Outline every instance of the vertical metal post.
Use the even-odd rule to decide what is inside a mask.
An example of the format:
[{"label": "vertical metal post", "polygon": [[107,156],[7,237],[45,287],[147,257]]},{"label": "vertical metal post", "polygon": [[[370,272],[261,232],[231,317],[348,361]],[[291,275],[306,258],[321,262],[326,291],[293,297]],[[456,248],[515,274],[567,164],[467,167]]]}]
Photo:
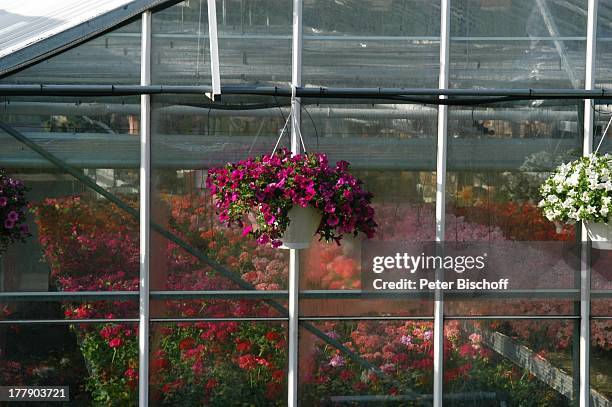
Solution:
[{"label": "vertical metal post", "polygon": [[[436,244],[441,245],[445,239],[446,181],[447,139],[448,106],[439,104],[438,116],[436,183]],[[433,364],[434,374],[433,395],[434,407],[443,407],[443,369],[444,313],[443,290],[436,290],[434,301],[434,359]],[[450,16],[450,0],[441,0],[440,52],[439,89],[448,89],[449,77]],[[436,274],[438,279],[440,274],[437,270]]]},{"label": "vertical metal post", "polygon": [[[299,250],[290,248],[289,281],[289,338],[288,373],[288,407],[294,407],[298,406],[298,376],[299,310]],[[301,86],[302,42],[302,0],[293,0],[292,65],[292,84],[291,115],[292,119],[291,126],[291,154],[301,154],[300,136],[301,112],[300,99],[296,97],[296,88]]]},{"label": "vertical metal post", "polygon": [[[140,156],[140,271],[139,298],[139,406],[144,407],[148,406],[149,352],[149,293],[150,223],[150,166],[151,112],[150,95],[141,95]],[[142,14],[141,53],[141,85],[151,85],[151,12],[147,11]]]},{"label": "vertical metal post", "polygon": [[220,95],[221,93],[219,58],[217,25],[216,4],[216,0],[207,0],[208,12],[209,34],[210,55],[211,61],[211,68],[212,86],[213,90],[211,99],[214,99],[214,95]]},{"label": "vertical metal post", "polygon": [[[590,291],[590,247],[585,227],[582,223],[581,244],[580,303],[580,379],[579,402],[580,407],[588,407],[590,403]],[[593,90],[595,68],[597,16],[598,0],[588,0],[587,34],[585,77],[585,90]],[[583,155],[589,155],[593,152],[594,113],[591,106],[592,100],[584,99],[584,124]]]}]

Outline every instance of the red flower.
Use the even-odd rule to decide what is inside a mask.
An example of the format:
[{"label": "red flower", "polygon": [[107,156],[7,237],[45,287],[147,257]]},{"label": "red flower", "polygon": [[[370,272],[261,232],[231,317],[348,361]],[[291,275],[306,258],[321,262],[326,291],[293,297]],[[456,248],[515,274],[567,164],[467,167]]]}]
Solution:
[{"label": "red flower", "polygon": [[242,352],[246,352],[250,351],[252,344],[248,341],[240,341],[238,338],[236,341],[236,347],[237,351]]},{"label": "red flower", "polygon": [[157,358],[152,360],[152,367],[156,369],[164,369],[168,367],[169,366],[169,362],[167,359],[163,358]]},{"label": "red flower", "polygon": [[340,373],[340,377],[343,381],[347,381],[353,378],[354,377],[354,373],[352,371],[348,370],[344,370]]},{"label": "red flower", "polygon": [[283,381],[285,377],[285,372],[281,370],[277,370],[272,373],[272,378],[277,381]]},{"label": "red flower", "polygon": [[253,369],[257,366],[258,362],[256,357],[251,354],[240,356],[238,358],[238,364],[241,369],[249,370]]},{"label": "red flower", "polygon": [[277,332],[273,331],[270,331],[265,334],[266,339],[272,342],[277,342],[280,338],[280,336]]},{"label": "red flower", "polygon": [[206,390],[209,391],[213,389],[218,385],[218,381],[214,379],[209,379],[206,384],[205,387]]},{"label": "red flower", "polygon": [[188,338],[186,338],[180,341],[179,345],[179,349],[181,350],[185,350],[193,348],[195,344],[195,339],[194,339],[190,337]]},{"label": "red flower", "polygon": [[112,348],[117,348],[121,346],[122,345],[122,341],[121,338],[114,338],[109,341],[109,346]]},{"label": "red flower", "polygon": [[281,387],[279,383],[277,383],[271,382],[273,383],[268,383],[266,386],[266,390],[265,397],[268,399],[273,400],[277,399],[280,395],[281,391]]}]

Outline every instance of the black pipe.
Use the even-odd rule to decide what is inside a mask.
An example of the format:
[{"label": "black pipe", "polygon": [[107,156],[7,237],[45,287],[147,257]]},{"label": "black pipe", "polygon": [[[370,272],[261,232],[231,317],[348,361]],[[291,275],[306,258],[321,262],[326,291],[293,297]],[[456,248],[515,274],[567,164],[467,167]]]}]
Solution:
[{"label": "black pipe", "polygon": [[[604,89],[585,90],[567,89],[452,89],[424,88],[349,88],[299,87],[296,91],[297,97],[312,98],[388,99],[398,98],[410,98],[426,96],[433,96],[437,99],[423,99],[432,102],[442,102],[436,98],[440,96],[457,97],[495,97],[506,98],[511,97],[518,100],[551,99],[612,99],[612,91]],[[37,84],[0,84],[0,96],[125,96],[147,94],[151,95],[170,94],[195,95],[206,95],[212,92],[212,86],[152,85],[52,85]],[[237,86],[233,85],[221,87],[221,95],[264,96],[291,97],[291,87],[256,86],[252,85]]]}]

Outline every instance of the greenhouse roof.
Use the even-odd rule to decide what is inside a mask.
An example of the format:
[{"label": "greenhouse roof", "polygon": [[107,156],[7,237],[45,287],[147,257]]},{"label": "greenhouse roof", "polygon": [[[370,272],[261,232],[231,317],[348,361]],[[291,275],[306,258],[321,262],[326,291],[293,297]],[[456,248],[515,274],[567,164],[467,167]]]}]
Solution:
[{"label": "greenhouse roof", "polygon": [[0,4],[0,51],[0,77],[54,55],[94,37],[138,15],[144,11],[164,5],[169,5],[179,2],[175,0],[42,0],[35,1],[7,0]]}]

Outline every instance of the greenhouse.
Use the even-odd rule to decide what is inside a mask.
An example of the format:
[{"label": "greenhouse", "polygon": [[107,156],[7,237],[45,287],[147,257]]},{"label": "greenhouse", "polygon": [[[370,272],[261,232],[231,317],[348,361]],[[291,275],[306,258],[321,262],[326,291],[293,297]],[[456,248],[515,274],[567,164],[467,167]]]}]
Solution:
[{"label": "greenhouse", "polygon": [[64,405],[171,406],[612,406],[612,156],[612,0],[6,0],[0,8],[0,403],[27,401]]}]

